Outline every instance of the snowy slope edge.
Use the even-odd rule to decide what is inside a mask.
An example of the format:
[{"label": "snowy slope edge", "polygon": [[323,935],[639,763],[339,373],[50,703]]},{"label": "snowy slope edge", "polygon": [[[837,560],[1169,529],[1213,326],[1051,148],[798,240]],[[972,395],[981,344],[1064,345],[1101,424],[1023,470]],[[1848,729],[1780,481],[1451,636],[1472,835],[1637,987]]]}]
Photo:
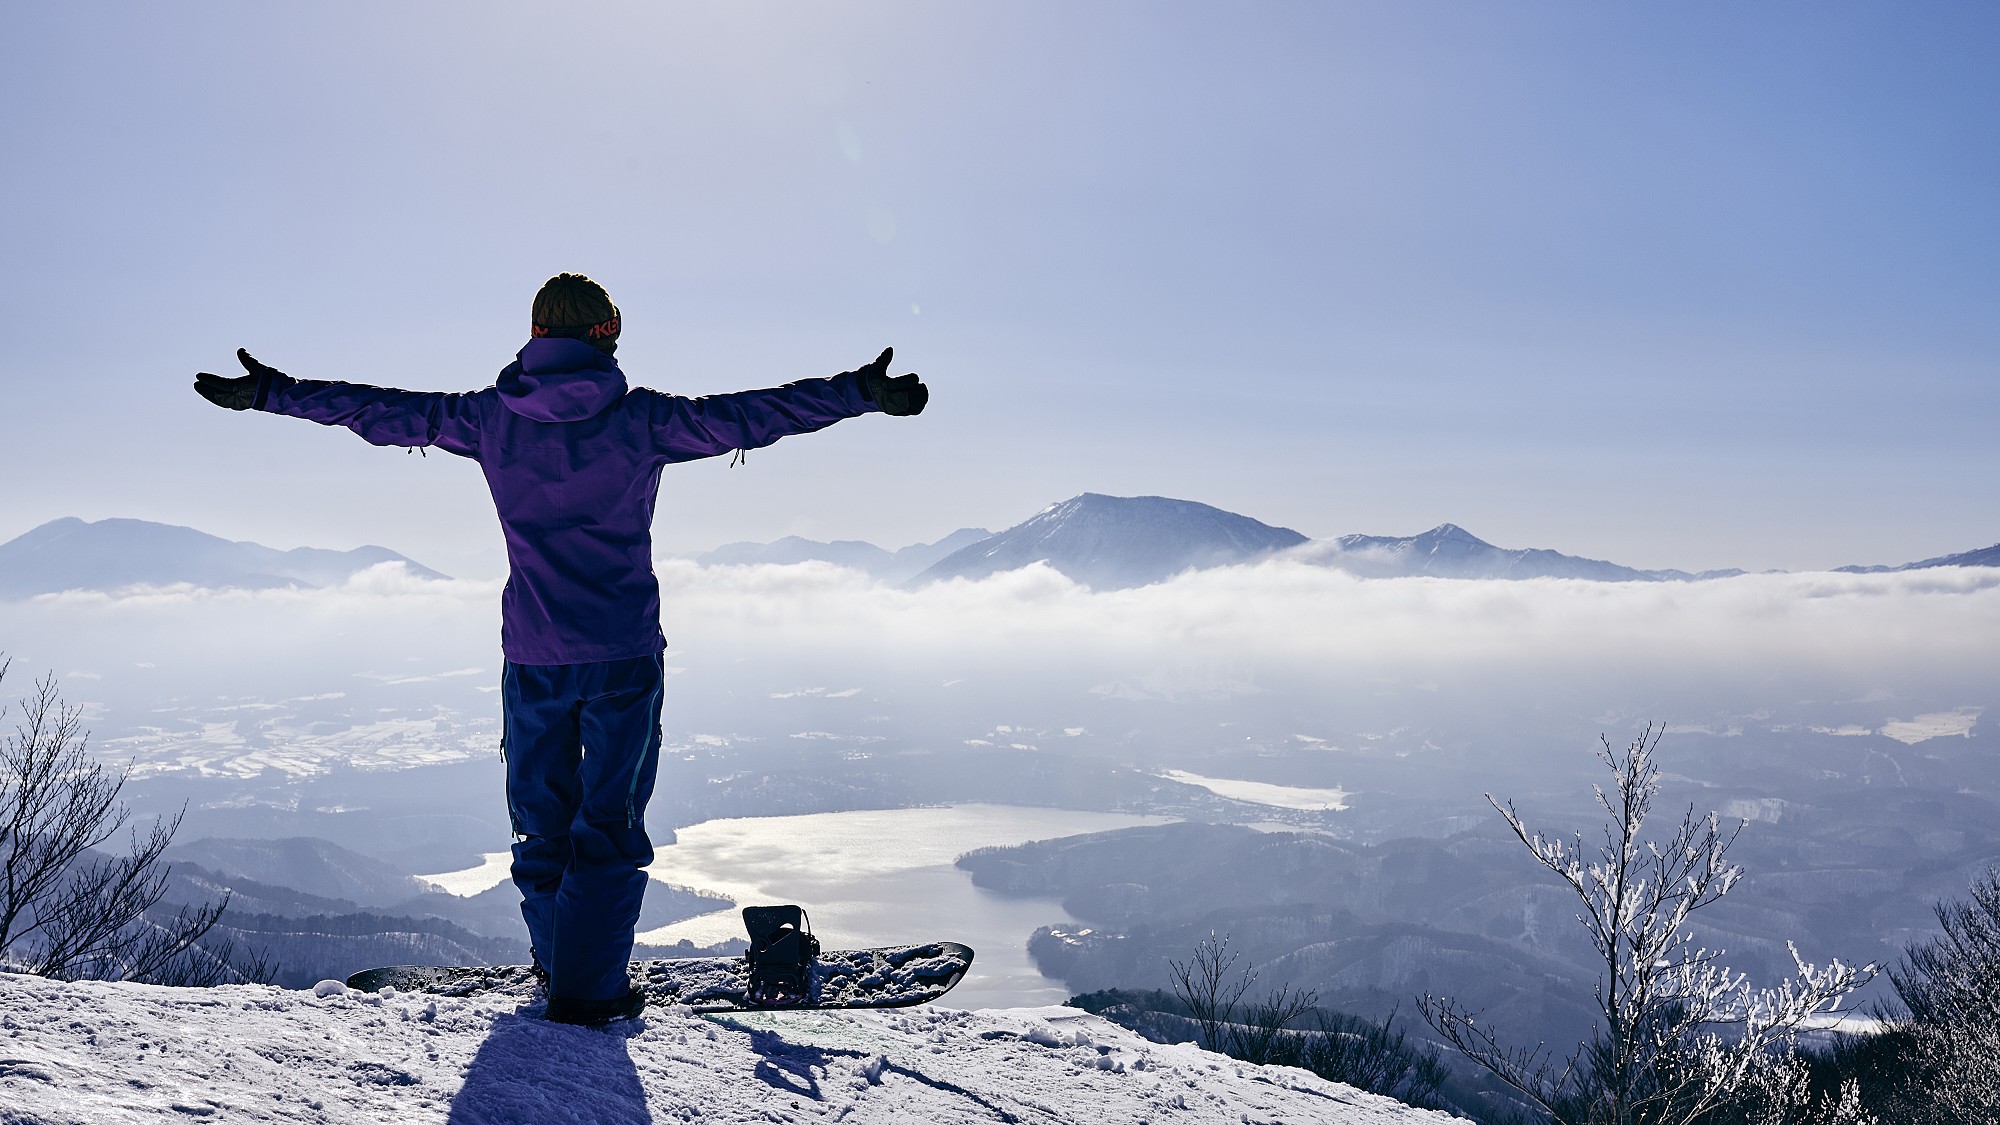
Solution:
[{"label": "snowy slope edge", "polygon": [[937,1008],[875,1013],[785,1013],[707,1021],[681,1010],[650,1009],[645,1020],[601,1031],[550,1025],[515,1013],[522,997],[497,994],[473,999],[314,993],[256,986],[180,990],[124,983],[65,983],[0,973],[0,1102],[18,1125],[107,1125],[184,1116],[211,1120],[287,1122],[433,1121],[480,1125],[508,1122],[702,1121],[725,1125],[826,1119],[862,1125],[873,1122],[1310,1122],[1345,1125],[1453,1120],[1286,1068],[1251,1066],[1186,1045],[1162,1046],[1074,1008],[965,1011]]}]

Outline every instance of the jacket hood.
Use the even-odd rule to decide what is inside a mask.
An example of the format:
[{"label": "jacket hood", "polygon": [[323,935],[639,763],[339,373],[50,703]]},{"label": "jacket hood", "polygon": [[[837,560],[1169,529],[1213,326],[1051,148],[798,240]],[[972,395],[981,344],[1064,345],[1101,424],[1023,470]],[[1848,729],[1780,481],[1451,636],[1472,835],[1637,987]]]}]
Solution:
[{"label": "jacket hood", "polygon": [[566,338],[543,338],[531,340],[518,354],[515,362],[502,371],[495,383],[502,403],[515,414],[538,422],[572,422],[594,417],[618,403],[627,390],[627,383],[613,356],[584,341]]}]

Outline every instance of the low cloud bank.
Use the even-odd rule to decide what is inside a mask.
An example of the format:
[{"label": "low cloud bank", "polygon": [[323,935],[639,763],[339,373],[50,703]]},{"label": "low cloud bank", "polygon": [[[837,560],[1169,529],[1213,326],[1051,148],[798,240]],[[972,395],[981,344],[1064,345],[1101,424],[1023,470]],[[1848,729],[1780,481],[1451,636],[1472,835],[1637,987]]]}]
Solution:
[{"label": "low cloud bank", "polygon": [[[1653,707],[1678,721],[1709,722],[1688,703],[1717,696],[1719,709],[1877,700],[1869,715],[1808,716],[1821,725],[1902,723],[1895,736],[1971,733],[1992,691],[1990,669],[2000,666],[2000,568],[1951,568],[1892,574],[1770,574],[1692,583],[1367,579],[1287,560],[1187,574],[1157,586],[1096,594],[1043,567],[903,591],[831,565],[712,567],[662,560],[670,660],[707,699],[738,691],[769,709],[773,699],[842,699],[860,689],[912,699],[960,676],[1016,696],[1094,694],[1116,698],[1242,697],[1392,690],[1442,706],[1483,695],[1528,702],[1543,696],[1582,711]],[[338,693],[374,712],[497,714],[499,581],[421,581],[388,564],[327,590],[216,591],[191,588],[55,595],[0,605],[0,647],[33,675],[49,669],[110,724],[99,735],[172,730],[202,714]]]},{"label": "low cloud bank", "polygon": [[1691,583],[1611,583],[1565,580],[1361,579],[1307,564],[1276,562],[1191,573],[1153,587],[1094,594],[1044,566],[909,592],[874,586],[852,572],[821,566],[714,568],[669,563],[661,572],[669,591],[669,632],[698,643],[809,645],[854,652],[982,654],[1043,664],[1068,661],[1119,664],[1135,672],[1192,658],[1273,673],[1321,668],[1409,675],[1445,673],[1515,678],[1550,673],[1644,671],[1696,676],[1768,675],[1781,669],[1851,679],[1965,676],[2000,656],[2000,569],[1970,568],[1873,575],[1827,573],[1758,575]]}]

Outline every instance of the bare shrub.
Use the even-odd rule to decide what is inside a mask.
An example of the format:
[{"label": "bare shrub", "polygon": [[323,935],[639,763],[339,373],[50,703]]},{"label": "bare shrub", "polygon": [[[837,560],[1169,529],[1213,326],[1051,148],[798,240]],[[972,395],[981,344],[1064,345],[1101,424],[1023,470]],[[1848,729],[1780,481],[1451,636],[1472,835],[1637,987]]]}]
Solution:
[{"label": "bare shrub", "polygon": [[1263,998],[1245,1007],[1242,1021],[1231,1026],[1231,1056],[1258,1064],[1295,1065],[1299,1055],[1298,1036],[1291,1033],[1291,1025],[1314,1008],[1317,998],[1315,990],[1294,991],[1289,984],[1282,984]]},{"label": "bare shrub", "polygon": [[1442,1108],[1439,1093],[1448,1077],[1448,1071],[1433,1054],[1407,1046],[1403,1032],[1395,1029],[1395,1011],[1380,1025],[1341,1013],[1321,1011],[1316,1013],[1316,1029],[1303,1039],[1297,1065],[1326,1078],[1425,1108]]},{"label": "bare shrub", "polygon": [[1229,938],[1212,933],[1199,943],[1187,962],[1169,960],[1169,973],[1174,992],[1186,1006],[1200,1030],[1203,1049],[1221,1052],[1226,1044],[1226,1029],[1233,1021],[1238,1006],[1255,979],[1255,971],[1248,968],[1232,982],[1229,976],[1239,954],[1229,950]]},{"label": "bare shrub", "polygon": [[[129,853],[114,856],[98,850],[125,829],[132,818],[120,798],[129,770],[110,772],[89,754],[79,708],[64,705],[53,679],[44,678],[23,702],[22,721],[0,746],[0,966],[59,979],[117,979],[173,984],[213,984],[232,980],[269,979],[274,967],[226,942],[209,949],[201,943],[225,911],[227,900],[180,908],[170,917],[157,917],[171,870],[159,861],[181,822],[180,814],[131,831]],[[0,682],[11,665],[0,662]]]},{"label": "bare shrub", "polygon": [[1908,1016],[1897,1023],[1911,1041],[1912,1069],[1920,1078],[1920,1085],[1944,1120],[1981,1121],[2000,1120],[2000,871],[1991,870],[1970,888],[1970,899],[1941,902],[1934,908],[1943,933],[1937,937],[1906,948],[1902,965],[1890,970],[1890,978]]},{"label": "bare shrub", "polygon": [[[1449,1074],[1433,1055],[1408,1045],[1402,1032],[1393,1029],[1394,1012],[1381,1027],[1354,1016],[1317,1009],[1317,990],[1295,990],[1288,982],[1266,993],[1262,1000],[1243,1002],[1259,976],[1255,967],[1246,962],[1241,972],[1231,975],[1239,955],[1229,948],[1229,937],[1212,933],[1200,942],[1187,961],[1168,961],[1175,997],[1186,1007],[1201,1036],[1204,1047],[1254,1064],[1294,1066],[1312,1071],[1322,1077],[1423,1107],[1442,1108],[1438,1095]],[[1315,1028],[1294,1028],[1309,1013],[1315,1020]]]}]

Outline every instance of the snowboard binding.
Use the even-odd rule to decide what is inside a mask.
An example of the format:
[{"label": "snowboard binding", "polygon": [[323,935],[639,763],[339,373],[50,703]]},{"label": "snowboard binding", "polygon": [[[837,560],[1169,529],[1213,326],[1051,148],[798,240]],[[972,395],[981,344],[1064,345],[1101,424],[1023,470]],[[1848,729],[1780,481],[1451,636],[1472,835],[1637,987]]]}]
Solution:
[{"label": "snowboard binding", "polygon": [[742,914],[751,944],[745,954],[748,967],[747,1002],[760,1007],[782,1007],[808,1005],[813,1002],[813,967],[820,948],[804,910],[796,905],[743,907]]}]

